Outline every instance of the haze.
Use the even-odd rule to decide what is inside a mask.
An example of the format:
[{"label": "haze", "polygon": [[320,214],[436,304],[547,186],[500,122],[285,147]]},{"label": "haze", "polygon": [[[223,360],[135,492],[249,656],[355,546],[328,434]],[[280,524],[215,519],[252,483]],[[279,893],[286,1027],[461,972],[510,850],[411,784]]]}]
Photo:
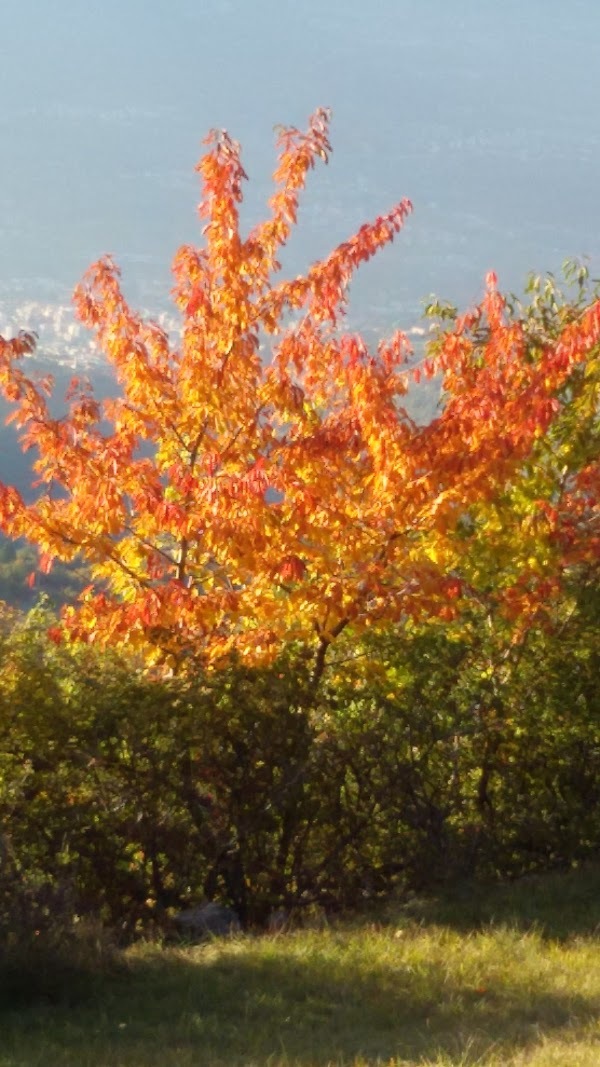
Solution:
[{"label": "haze", "polygon": [[333,108],[331,165],[312,174],[298,231],[285,265],[295,272],[406,194],[416,209],[399,241],[362,271],[352,295],[352,323],[378,335],[397,325],[409,328],[418,318],[421,299],[432,292],[462,303],[478,298],[485,271],[496,268],[503,288],[519,288],[528,270],[558,269],[564,257],[588,255],[597,274],[600,245],[597,204],[600,164],[598,48],[600,7],[594,0],[376,0],[58,0],[3,0],[0,12],[0,122],[4,160],[0,174],[0,330],[19,325],[40,328],[40,352],[75,355],[83,341],[62,310],[85,267],[105,251],[113,252],[123,269],[126,289],[134,301],[157,314],[168,309],[169,263],[177,244],[198,239],[196,163],[202,138],[210,127],[226,127],[242,144],[249,177],[245,213],[248,224],[256,220],[269,193],[275,123],[303,125],[316,105]]}]

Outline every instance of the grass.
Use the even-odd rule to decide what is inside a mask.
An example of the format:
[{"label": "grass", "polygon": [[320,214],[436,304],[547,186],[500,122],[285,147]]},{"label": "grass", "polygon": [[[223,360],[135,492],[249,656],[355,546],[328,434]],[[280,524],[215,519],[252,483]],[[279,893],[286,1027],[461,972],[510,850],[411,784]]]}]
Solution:
[{"label": "grass", "polygon": [[119,972],[97,976],[69,998],[51,995],[7,1008],[0,1014],[0,1067],[239,1067],[467,1067],[596,1067],[600,1062],[600,868],[530,879],[511,886],[457,891],[440,899],[414,899],[343,926],[262,937],[242,937],[181,950],[143,945],[129,951]]}]

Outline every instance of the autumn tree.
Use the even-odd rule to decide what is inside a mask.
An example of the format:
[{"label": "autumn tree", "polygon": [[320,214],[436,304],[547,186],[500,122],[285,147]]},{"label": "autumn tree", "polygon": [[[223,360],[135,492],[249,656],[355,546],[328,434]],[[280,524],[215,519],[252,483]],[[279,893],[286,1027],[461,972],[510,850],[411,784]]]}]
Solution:
[{"label": "autumn tree", "polygon": [[[490,366],[495,333],[501,341],[506,368],[503,377],[510,375],[510,361],[514,364],[511,404],[522,404],[521,429],[515,421],[512,442],[545,409],[545,414],[510,478],[499,481],[492,494],[472,498],[458,530],[464,548],[461,564],[463,583],[485,608],[494,612],[501,605],[505,617],[522,633],[537,619],[550,620],[554,602],[562,615],[575,588],[598,585],[600,577],[600,357],[598,335],[600,283],[591,281],[587,267],[574,261],[565,262],[563,282],[551,275],[529,277],[524,298],[513,295],[497,298],[502,314],[499,331],[489,316],[478,315],[464,324],[464,334],[473,350],[470,358],[482,368]],[[441,315],[443,325],[432,347],[437,352],[462,323],[456,309],[440,303],[429,308],[431,315]],[[465,383],[451,382],[450,406]],[[571,596],[565,600],[566,586],[571,588]],[[532,383],[523,390],[523,380]],[[503,447],[513,448],[510,439]]]},{"label": "autumn tree", "polygon": [[[568,405],[570,382],[598,363],[600,305],[596,300],[532,347],[526,321],[512,314],[490,273],[481,305],[449,322],[419,363],[401,331],[370,350],[362,338],[343,327],[349,285],[356,269],[396,236],[412,207],[406,199],[361,229],[299,277],[282,280],[278,257],[293,228],[308,170],[330,154],[327,112],[318,110],[304,133],[290,127],[279,131],[279,157],[267,219],[244,236],[238,218],[245,176],[238,145],[225,131],[211,131],[201,162],[203,245],[180,247],[173,262],[173,298],[181,316],[181,332],[172,339],[155,321],[146,321],[129,306],[120,287],[118,268],[108,256],[93,264],[74,294],[78,317],[91,329],[119,384],[121,395],[100,405],[89,387],[74,380],[65,418],[51,418],[46,400],[52,383],[28,378],[22,361],[34,344],[28,334],[0,343],[0,382],[25,448],[33,448],[41,492],[32,504],[7,486],[0,493],[1,528],[12,537],[24,536],[37,545],[42,572],[56,560],[86,560],[93,579],[77,605],[63,612],[62,629],[78,638],[139,648],[150,662],[179,666],[188,659],[215,664],[234,651],[251,663],[271,658],[283,642],[298,641],[313,650],[315,678],[320,677],[330,643],[347,627],[359,631],[432,614],[450,618],[475,583],[476,551],[493,529],[495,503],[510,496],[536,450]],[[597,455],[563,488],[561,515],[547,498],[528,502],[530,520],[550,536],[587,523],[599,496]],[[414,422],[405,405],[406,392],[438,374],[445,398],[437,416],[424,426]],[[543,586],[530,581],[531,559],[519,552],[502,594],[517,601],[525,582],[531,602],[544,598]],[[474,562],[465,578],[465,554]]]}]

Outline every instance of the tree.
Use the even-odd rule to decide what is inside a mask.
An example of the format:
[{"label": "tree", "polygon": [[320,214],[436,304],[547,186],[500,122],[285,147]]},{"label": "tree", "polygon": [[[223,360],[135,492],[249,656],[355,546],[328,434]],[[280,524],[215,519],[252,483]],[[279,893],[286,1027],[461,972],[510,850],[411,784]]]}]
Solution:
[{"label": "tree", "polygon": [[[498,300],[502,315],[499,327],[479,316],[467,327],[472,359],[489,368],[498,339],[500,358],[513,363],[512,403],[522,405],[522,429],[515,423],[516,433],[522,433],[531,417],[542,419],[510,479],[498,483],[491,497],[473,498],[463,518],[461,533],[464,549],[461,567],[464,584],[483,606],[495,613],[498,605],[522,633],[542,614],[557,625],[586,587],[597,587],[600,576],[600,355],[598,335],[600,283],[591,280],[586,266],[568,260],[564,266],[564,284],[551,275],[530,277],[526,287],[527,301],[512,295]],[[441,315],[444,325],[434,349],[448,344],[449,326],[455,331],[460,321],[456,309],[436,304],[428,310]]]},{"label": "tree", "polygon": [[[526,322],[511,313],[491,273],[481,305],[451,321],[417,364],[406,337],[399,331],[371,352],[360,336],[342,329],[348,288],[355,269],[396,236],[412,207],[406,199],[356,233],[300,277],[280,281],[277,256],[296,222],[300,191],[317,158],[329,158],[328,114],[320,109],[312,116],[306,134],[286,127],[279,132],[279,158],[268,218],[244,237],[238,224],[244,174],[238,144],[222,131],[209,133],[207,152],[197,167],[202,180],[203,247],[182,247],[175,256],[173,297],[183,320],[175,346],[158,323],[143,320],[124,300],[117,267],[108,256],[92,266],[75,292],[75,307],[114,369],[122,395],[100,405],[87,385],[73,381],[66,418],[51,419],[46,398],[52,383],[28,379],[21,362],[35,342],[28,334],[0,343],[0,385],[11,402],[24,447],[38,450],[35,465],[43,491],[31,505],[9,486],[0,492],[1,527],[12,537],[25,536],[39,547],[42,572],[56,560],[84,559],[94,579],[78,604],[63,611],[63,629],[81,639],[139,647],[150,661],[178,667],[188,658],[215,664],[234,651],[250,663],[272,658],[283,641],[299,641],[313,649],[315,680],[321,675],[329,644],[347,627],[361,630],[431,614],[452,617],[468,588],[462,577],[465,553],[485,541],[495,502],[509,496],[539,444],[568,404],[568,385],[600,340],[600,303],[594,302],[538,347],[529,345]],[[421,426],[408,415],[403,398],[420,380],[441,375],[444,401],[438,416]],[[528,573],[529,563],[521,558],[504,591],[509,598]],[[471,522],[478,538],[464,537]],[[597,501],[597,477],[588,481]]]}]

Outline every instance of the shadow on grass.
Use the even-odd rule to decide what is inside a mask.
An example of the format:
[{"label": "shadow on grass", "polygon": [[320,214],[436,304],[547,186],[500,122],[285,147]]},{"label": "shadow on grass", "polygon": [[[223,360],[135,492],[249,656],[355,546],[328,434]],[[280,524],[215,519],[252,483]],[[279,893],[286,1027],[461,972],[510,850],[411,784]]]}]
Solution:
[{"label": "shadow on grass", "polygon": [[[600,982],[587,981],[593,969],[594,944],[582,939],[600,930],[600,868],[523,879],[510,885],[465,887],[439,897],[392,905],[344,928],[258,939],[247,938],[187,950],[148,948],[129,953],[126,965],[86,975],[85,970],[30,972],[32,984],[16,988],[2,1016],[3,1041],[0,1050],[0,1067],[21,1067],[50,1062],[56,1067],[244,1067],[335,1067],[399,1060],[408,1064],[426,1064],[444,1056],[444,1064],[484,1065],[492,1054],[500,1064],[547,1041],[583,1039],[600,1018]],[[530,939],[521,932],[536,930]]]},{"label": "shadow on grass", "polygon": [[0,936],[0,1013],[45,1005],[75,1008],[87,1001],[93,1001],[99,989],[110,979],[126,972],[124,957],[116,950],[108,933],[99,926],[83,924],[76,929],[70,926],[49,931],[21,931],[19,938],[9,935]]},{"label": "shadow on grass", "polygon": [[[110,1062],[121,1067],[186,1067],[201,1064],[205,1067],[280,1067],[325,1067],[358,1062],[386,1062],[395,1057],[417,1065],[442,1054],[463,1065],[481,1063],[491,1048],[502,1063],[517,1051],[535,1046],[540,1040],[572,1033],[599,1018],[599,1001],[579,995],[553,992],[520,979],[518,962],[510,979],[494,981],[492,989],[478,987],[460,976],[460,966],[447,970],[425,957],[393,957],[361,968],[359,946],[347,957],[342,934],[331,933],[309,941],[284,937],[262,944],[257,954],[249,942],[176,953],[155,951],[133,961],[128,976],[113,977],[100,988],[95,1003],[83,1005],[75,1012],[59,1008],[31,1011],[7,1020],[3,1066],[36,1062],[36,1033],[53,1064],[104,1065]],[[12,1024],[26,1027],[27,1042],[18,1039]]]},{"label": "shadow on grass", "polygon": [[445,891],[437,896],[415,897],[404,904],[385,907],[382,914],[383,923],[397,924],[399,916],[424,923],[446,926],[463,933],[472,932],[492,925],[501,925],[524,931],[534,930],[545,938],[561,941],[574,937],[595,936],[600,932],[600,866],[591,864],[582,868],[526,876],[511,883],[476,885],[470,883]]}]

